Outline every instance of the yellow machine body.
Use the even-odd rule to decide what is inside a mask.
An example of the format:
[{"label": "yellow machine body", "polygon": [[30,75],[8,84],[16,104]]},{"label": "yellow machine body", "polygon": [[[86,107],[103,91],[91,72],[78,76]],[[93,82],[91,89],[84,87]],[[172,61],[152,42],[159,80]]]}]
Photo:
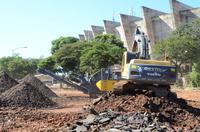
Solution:
[{"label": "yellow machine body", "polygon": [[[123,81],[140,82],[144,83],[161,84],[167,84],[165,83],[174,84],[170,82],[173,82],[174,80],[175,79],[171,80],[164,80],[162,83],[161,81],[156,79],[150,80],[148,78],[144,80],[140,79],[140,74],[144,73],[145,71],[140,72],[142,73],[135,72],[139,74],[137,75],[136,75],[133,73],[130,72],[134,71],[138,71],[139,67],[144,66],[149,68],[153,67],[157,67],[162,70],[163,69],[169,69],[167,73],[170,72],[176,72],[176,70],[173,66],[172,68],[169,61],[162,61],[152,60],[134,59],[128,60],[128,57],[126,52],[125,52],[123,57],[121,69],[121,78],[119,79],[103,79],[99,80],[96,84],[97,87],[101,92],[105,91],[113,91],[113,87],[115,84],[115,83]],[[157,71],[154,72],[157,73]],[[170,77],[166,78],[169,79],[169,78]],[[138,78],[139,76],[139,80]]]},{"label": "yellow machine body", "polygon": [[107,92],[105,91],[112,91],[113,89],[114,84],[119,81],[115,80],[100,80],[96,83],[96,87],[97,86],[99,90],[103,92],[103,91]]}]

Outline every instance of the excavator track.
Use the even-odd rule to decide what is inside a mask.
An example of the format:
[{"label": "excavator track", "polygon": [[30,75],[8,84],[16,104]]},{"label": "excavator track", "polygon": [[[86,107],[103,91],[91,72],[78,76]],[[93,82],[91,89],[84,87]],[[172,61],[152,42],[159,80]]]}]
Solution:
[{"label": "excavator track", "polygon": [[161,97],[166,97],[171,93],[170,88],[170,86],[168,85],[151,85],[135,84],[134,82],[128,81],[120,81],[116,83],[113,87],[113,93],[117,95],[134,94],[151,94],[152,96]]}]

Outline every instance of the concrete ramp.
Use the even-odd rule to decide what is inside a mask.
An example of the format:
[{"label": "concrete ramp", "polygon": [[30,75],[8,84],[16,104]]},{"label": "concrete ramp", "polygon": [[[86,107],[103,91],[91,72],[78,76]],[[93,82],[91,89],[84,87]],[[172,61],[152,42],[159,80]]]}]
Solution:
[{"label": "concrete ramp", "polygon": [[79,37],[80,41],[85,41],[85,37],[84,34],[79,34]]},{"label": "concrete ramp", "polygon": [[119,38],[120,38],[120,35],[117,29],[116,29],[119,25],[120,27],[120,22],[111,21],[107,20],[102,21],[104,22],[104,26],[105,34],[112,34]]},{"label": "concrete ramp", "polygon": [[181,11],[189,9],[192,9],[192,7],[183,3],[180,2],[176,0],[170,0],[169,3],[170,1],[170,6],[173,17],[173,23],[174,29],[177,28],[178,24],[179,26],[181,22],[181,18],[180,11]]},{"label": "concrete ramp", "polygon": [[142,18],[134,16],[127,15],[123,14],[120,14],[120,18],[121,22],[120,20],[122,31],[123,33],[125,38],[123,38],[124,42],[124,47],[126,47],[128,51],[131,51],[132,50],[133,40],[134,42],[134,37],[133,35],[137,25],[136,26],[135,21],[139,21],[143,19]]},{"label": "concrete ramp", "polygon": [[92,32],[94,37],[97,37],[95,36],[103,34],[104,30],[104,27],[100,26],[91,25]]},{"label": "concrete ramp", "polygon": [[[146,29],[147,30],[143,32],[146,32],[148,36],[151,41],[151,44],[153,44],[155,43],[155,37],[153,28],[152,19],[153,17],[157,17],[161,15],[168,14],[157,10],[142,6],[142,10],[143,14],[144,22]],[[152,48],[153,45],[151,45]]]},{"label": "concrete ramp", "polygon": [[85,39],[89,41],[90,41],[94,38],[93,35],[92,31],[88,30],[84,30]]}]

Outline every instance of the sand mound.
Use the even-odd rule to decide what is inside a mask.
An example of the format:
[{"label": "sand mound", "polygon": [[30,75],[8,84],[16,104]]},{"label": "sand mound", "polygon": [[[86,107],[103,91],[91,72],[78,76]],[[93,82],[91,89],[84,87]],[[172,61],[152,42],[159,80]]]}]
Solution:
[{"label": "sand mound", "polygon": [[43,83],[38,79],[35,77],[31,75],[28,75],[21,80],[25,82],[26,82],[32,85],[33,87],[38,88],[39,91],[44,95],[48,97],[57,97],[57,95]]},{"label": "sand mound", "polygon": [[1,106],[6,107],[33,107],[38,108],[43,107],[47,107],[55,105],[55,103],[47,97],[41,93],[38,89],[29,84],[25,82],[22,82],[18,84],[2,93],[0,97],[1,99]]},{"label": "sand mound", "polygon": [[0,72],[0,93],[1,93],[5,91],[15,85],[19,83],[18,82],[12,78],[5,72]]}]

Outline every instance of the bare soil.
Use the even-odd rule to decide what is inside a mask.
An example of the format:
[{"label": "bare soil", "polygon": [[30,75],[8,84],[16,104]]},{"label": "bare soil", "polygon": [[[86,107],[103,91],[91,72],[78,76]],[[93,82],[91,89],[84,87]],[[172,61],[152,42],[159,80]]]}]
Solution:
[{"label": "bare soil", "polygon": [[51,88],[59,97],[52,98],[52,100],[58,104],[58,107],[46,110],[47,109],[43,110],[47,112],[58,113],[65,113],[76,112],[80,113],[84,112],[83,110],[83,106],[87,105],[91,103],[91,100],[88,95],[76,90],[70,89],[55,88]]},{"label": "bare soil", "polygon": [[188,105],[189,105],[196,108],[200,108],[200,90],[176,90],[177,95],[179,98],[183,98],[183,99],[187,100]]}]

